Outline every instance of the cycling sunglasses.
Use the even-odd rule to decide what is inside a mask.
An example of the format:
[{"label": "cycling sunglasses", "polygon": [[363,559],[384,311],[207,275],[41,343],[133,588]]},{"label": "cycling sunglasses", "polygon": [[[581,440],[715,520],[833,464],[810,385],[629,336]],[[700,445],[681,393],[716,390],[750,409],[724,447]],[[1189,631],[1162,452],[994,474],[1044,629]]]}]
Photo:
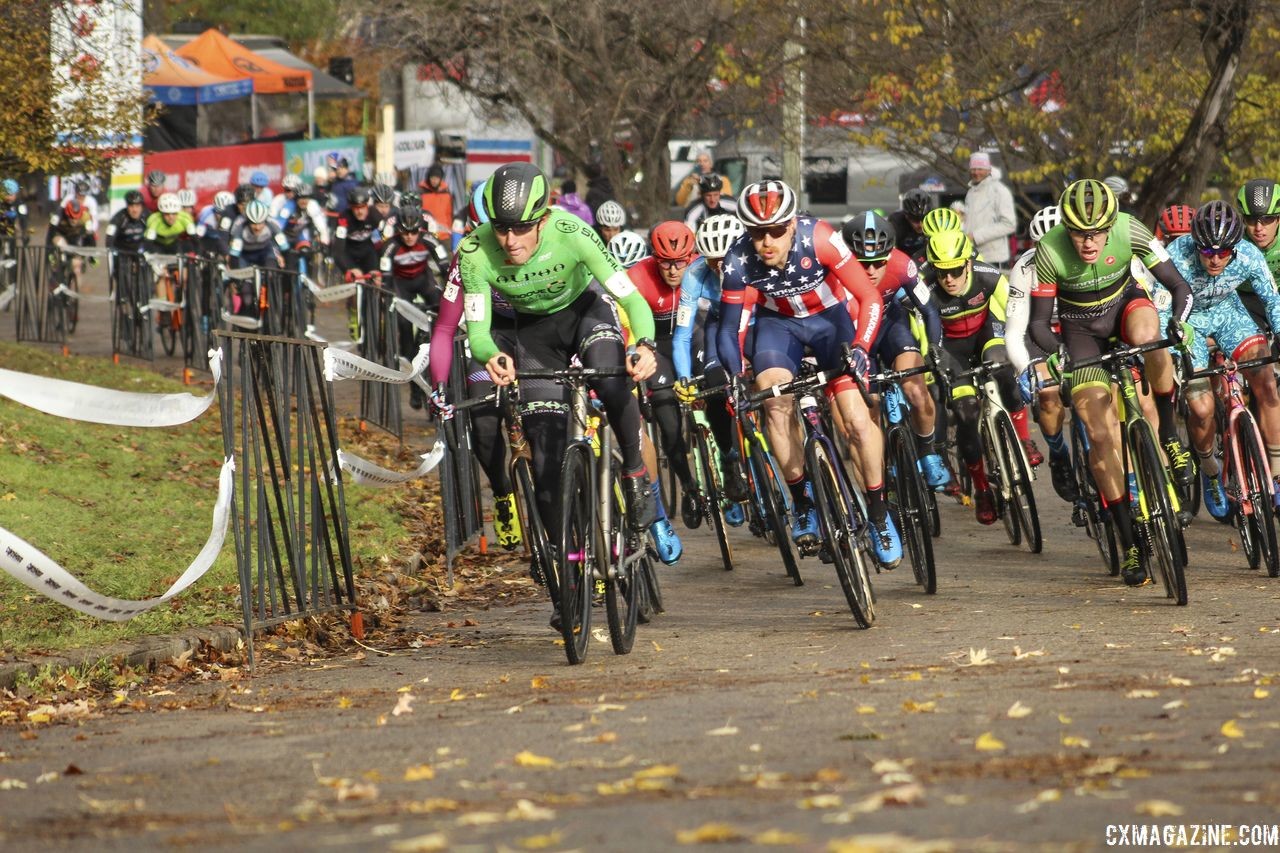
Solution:
[{"label": "cycling sunglasses", "polygon": [[1219,248],[1208,247],[1199,249],[1201,255],[1206,258],[1224,258],[1233,255],[1235,251],[1234,248]]},{"label": "cycling sunglasses", "polygon": [[532,221],[513,224],[497,223],[493,223],[493,228],[494,232],[501,235],[514,234],[517,236],[523,236],[531,232],[537,225],[539,221]]},{"label": "cycling sunglasses", "polygon": [[746,229],[750,237],[754,241],[763,240],[766,235],[776,240],[781,238],[787,233],[790,223],[784,223],[771,226],[763,226],[749,227]]},{"label": "cycling sunglasses", "polygon": [[1247,224],[1268,226],[1280,221],[1280,215],[1271,215],[1249,216],[1244,217]]},{"label": "cycling sunglasses", "polygon": [[658,265],[662,268],[668,270],[672,270],[686,267],[690,262],[690,258],[686,257],[681,259],[666,259],[658,261]]},{"label": "cycling sunglasses", "polygon": [[1105,229],[1085,230],[1067,229],[1071,236],[1084,241],[1091,240],[1101,237],[1105,239],[1111,229]]},{"label": "cycling sunglasses", "polygon": [[889,261],[889,258],[878,258],[874,259],[859,259],[859,263],[866,268],[875,269],[886,266]]}]

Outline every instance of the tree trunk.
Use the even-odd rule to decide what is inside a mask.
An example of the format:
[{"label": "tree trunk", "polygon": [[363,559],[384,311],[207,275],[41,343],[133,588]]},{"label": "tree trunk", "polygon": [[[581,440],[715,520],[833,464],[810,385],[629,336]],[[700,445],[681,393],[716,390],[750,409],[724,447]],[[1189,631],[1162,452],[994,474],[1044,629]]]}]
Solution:
[{"label": "tree trunk", "polygon": [[1250,0],[1219,0],[1202,6],[1206,16],[1202,29],[1207,63],[1211,72],[1209,81],[1182,137],[1172,151],[1154,167],[1140,194],[1139,213],[1144,222],[1153,220],[1160,209],[1168,204],[1199,200],[1198,190],[1202,190],[1208,174],[1219,157],[1227,123],[1231,113],[1235,79],[1250,28]]}]

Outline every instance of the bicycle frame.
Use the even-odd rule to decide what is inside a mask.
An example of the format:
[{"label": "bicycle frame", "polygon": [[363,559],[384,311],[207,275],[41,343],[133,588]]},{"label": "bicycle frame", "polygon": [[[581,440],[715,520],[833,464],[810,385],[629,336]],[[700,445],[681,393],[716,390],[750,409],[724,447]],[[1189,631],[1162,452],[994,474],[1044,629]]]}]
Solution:
[{"label": "bicycle frame", "polygon": [[[1223,445],[1223,457],[1230,476],[1227,480],[1236,489],[1233,495],[1237,500],[1243,513],[1247,515],[1259,511],[1250,503],[1244,473],[1245,468],[1237,435],[1240,429],[1239,422],[1243,417],[1252,431],[1259,448],[1266,448],[1257,421],[1245,403],[1239,371],[1275,363],[1277,359],[1271,356],[1237,363],[1224,355],[1222,365],[1193,373],[1193,378],[1220,376],[1225,384],[1224,398],[1227,405],[1226,422],[1222,431]],[[1265,451],[1260,457],[1267,483],[1273,483],[1269,460]],[[1271,511],[1269,506],[1262,511]]]}]

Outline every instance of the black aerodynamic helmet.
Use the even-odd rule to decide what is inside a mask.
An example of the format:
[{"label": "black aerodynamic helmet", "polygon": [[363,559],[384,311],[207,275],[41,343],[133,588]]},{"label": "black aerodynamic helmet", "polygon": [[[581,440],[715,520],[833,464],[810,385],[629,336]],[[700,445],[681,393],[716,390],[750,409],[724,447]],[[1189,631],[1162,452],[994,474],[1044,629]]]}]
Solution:
[{"label": "black aerodynamic helmet", "polygon": [[843,225],[841,230],[843,238],[855,257],[860,260],[875,260],[887,258],[894,248],[896,237],[893,225],[884,217],[873,211],[854,216]]},{"label": "black aerodynamic helmet", "polygon": [[510,163],[499,168],[485,183],[484,196],[484,207],[491,221],[505,226],[535,221],[548,210],[549,186],[543,173],[531,163]]},{"label": "black aerodynamic helmet", "polygon": [[911,219],[922,220],[927,213],[935,206],[931,195],[922,189],[917,188],[908,191],[902,198],[902,209]]},{"label": "black aerodynamic helmet", "polygon": [[1215,200],[1207,203],[1198,208],[1191,223],[1191,234],[1197,246],[1202,249],[1231,249],[1243,238],[1244,224],[1241,215],[1233,206],[1222,200]]}]

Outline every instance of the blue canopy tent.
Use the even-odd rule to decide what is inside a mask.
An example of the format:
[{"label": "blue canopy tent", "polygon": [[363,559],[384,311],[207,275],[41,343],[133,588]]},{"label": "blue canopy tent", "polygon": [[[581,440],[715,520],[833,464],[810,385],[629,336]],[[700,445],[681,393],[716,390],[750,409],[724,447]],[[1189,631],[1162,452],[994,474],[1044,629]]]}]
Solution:
[{"label": "blue canopy tent", "polygon": [[144,148],[149,151],[162,151],[240,143],[251,138],[251,102],[253,84],[251,78],[227,79],[204,71],[175,53],[153,35],[143,40],[143,62],[144,82],[153,103],[161,105],[156,122],[146,129]]}]

